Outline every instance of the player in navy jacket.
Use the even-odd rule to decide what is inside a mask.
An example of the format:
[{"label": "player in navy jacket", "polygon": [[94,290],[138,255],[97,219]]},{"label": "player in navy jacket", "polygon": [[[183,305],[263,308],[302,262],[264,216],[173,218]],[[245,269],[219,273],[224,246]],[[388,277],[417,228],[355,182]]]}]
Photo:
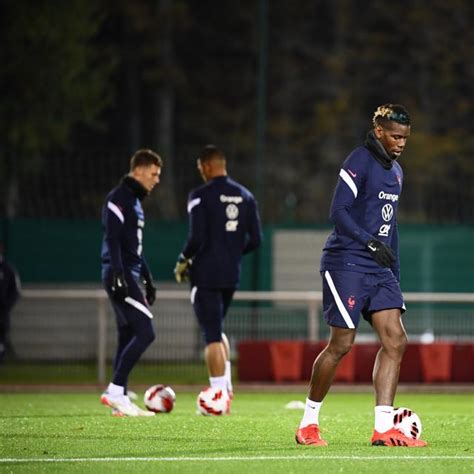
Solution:
[{"label": "player in navy jacket", "polygon": [[330,215],[335,227],[324,247],[320,268],[323,279],[323,307],[325,320],[330,325],[330,338],[328,344],[315,360],[304,415],[296,434],[296,441],[300,444],[322,446],[327,444],[319,435],[319,411],[324,398],[328,391],[340,360],[351,349],[361,314],[372,326],[381,341],[381,348],[376,357],[373,375],[375,394],[375,428],[371,443],[377,446],[425,446],[425,441],[409,439],[394,427],[393,408],[400,366],[407,340],[401,317],[405,307],[399,283],[400,273],[396,214],[402,187],[403,173],[397,159],[402,153],[410,133],[410,117],[405,108],[399,105],[387,104],[377,108],[373,118],[373,129],[368,133],[365,145],[355,149],[343,163],[332,201]]},{"label": "player in navy jacket", "polygon": [[198,159],[198,168],[205,184],[191,192],[188,199],[189,235],[175,268],[175,275],[178,282],[189,279],[191,284],[191,300],[194,310],[203,332],[206,344],[205,355],[211,386],[219,388],[232,394],[231,371],[228,340],[222,331],[223,322],[235,290],[239,284],[242,256],[256,249],[261,244],[261,225],[256,201],[251,193],[244,187],[230,178],[226,171],[226,160],[223,152],[211,144],[203,149]]},{"label": "player in navy jacket", "polygon": [[[114,371],[112,381],[100,398],[102,403],[113,408],[113,414],[120,416],[154,416],[153,412],[142,410],[130,401],[127,394],[127,383],[129,374],[143,353],[155,338],[150,307],[154,301],[156,292],[150,271],[143,255],[143,231],[145,220],[141,202],[158,183],[163,164],[160,156],[150,150],[138,150],[131,158],[129,174],[123,178],[120,184],[107,195],[102,211],[102,221],[104,232],[101,255],[102,265],[102,281],[111,301],[116,317],[118,332],[118,344],[114,364]],[[145,294],[143,294],[140,284],[144,282]]]}]

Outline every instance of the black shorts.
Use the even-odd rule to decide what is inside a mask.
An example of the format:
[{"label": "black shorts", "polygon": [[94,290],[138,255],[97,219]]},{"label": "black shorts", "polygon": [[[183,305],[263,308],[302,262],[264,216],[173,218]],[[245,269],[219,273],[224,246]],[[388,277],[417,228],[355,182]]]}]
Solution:
[{"label": "black shorts", "polygon": [[220,342],[222,339],[222,329],[224,320],[229,306],[232,300],[236,288],[224,288],[220,289],[210,288],[199,288],[195,286],[191,290],[191,302],[203,333],[204,338],[207,344],[214,342]]}]

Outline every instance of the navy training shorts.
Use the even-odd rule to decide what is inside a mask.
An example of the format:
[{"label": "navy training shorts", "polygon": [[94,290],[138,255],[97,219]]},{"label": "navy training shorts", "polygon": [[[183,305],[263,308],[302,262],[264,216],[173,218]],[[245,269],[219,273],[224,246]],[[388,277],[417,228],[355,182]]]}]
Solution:
[{"label": "navy training shorts", "polygon": [[203,333],[206,345],[215,342],[220,342],[222,339],[222,334],[223,322],[233,297],[235,290],[234,288],[224,288],[220,289],[212,288],[202,288],[194,286],[191,290],[191,301],[197,318]]},{"label": "navy training shorts", "polygon": [[358,327],[361,313],[370,324],[372,313],[387,309],[399,308],[403,314],[406,310],[399,284],[391,271],[376,273],[365,273],[349,271],[331,270],[321,272],[323,280],[323,310],[325,321],[331,326],[354,329]]}]

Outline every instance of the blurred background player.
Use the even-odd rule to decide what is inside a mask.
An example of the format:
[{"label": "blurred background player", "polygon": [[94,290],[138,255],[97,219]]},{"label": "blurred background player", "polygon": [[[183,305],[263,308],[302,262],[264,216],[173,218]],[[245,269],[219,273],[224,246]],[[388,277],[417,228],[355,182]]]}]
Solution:
[{"label": "blurred background player", "polygon": [[10,355],[14,355],[14,350],[10,338],[10,325],[11,311],[18,300],[20,296],[20,280],[18,274],[14,268],[4,257],[3,245],[0,241],[0,364],[4,361],[5,357]]},{"label": "blurred background player", "polygon": [[400,276],[396,214],[402,186],[403,172],[397,161],[403,151],[410,133],[410,117],[406,109],[399,105],[386,104],[378,108],[373,117],[373,129],[368,133],[365,145],[355,149],[343,163],[332,201],[330,215],[335,227],[324,248],[321,261],[321,273],[323,280],[323,299],[324,317],[330,328],[330,336],[328,344],[315,360],[304,415],[296,434],[296,440],[298,444],[326,446],[326,442],[320,438],[319,423],[319,413],[323,400],[329,389],[339,362],[351,349],[361,314],[370,323],[380,339],[381,347],[376,358],[373,373],[373,380],[375,392],[375,428],[371,443],[377,446],[425,446],[426,442],[409,438],[394,428],[393,415],[393,404],[397,386],[400,366],[407,340],[401,317],[405,307],[399,284]]},{"label": "blurred background player", "polygon": [[239,282],[242,256],[258,248],[262,238],[260,219],[255,198],[248,190],[227,175],[226,166],[226,159],[222,151],[213,145],[208,145],[202,150],[197,161],[197,167],[205,184],[190,192],[188,200],[189,232],[187,241],[176,263],[175,276],[178,282],[190,279],[191,285],[191,301],[197,318],[202,329],[206,345],[205,356],[211,387],[227,391],[232,399],[231,367],[229,343],[222,330],[224,318]]},{"label": "blurred background player", "polygon": [[[142,410],[131,402],[127,394],[127,385],[129,374],[147,348],[155,338],[152,322],[153,316],[149,308],[155,300],[155,289],[150,271],[142,252],[142,240],[145,221],[141,202],[159,182],[163,164],[160,156],[150,150],[138,150],[132,157],[130,163],[130,171],[107,196],[102,211],[102,220],[104,231],[102,250],[102,279],[115,313],[118,331],[118,345],[114,362],[114,371],[112,381],[100,398],[102,403],[113,408],[113,415],[142,416],[154,416],[153,412]],[[145,287],[145,295],[139,285],[142,281]]]}]

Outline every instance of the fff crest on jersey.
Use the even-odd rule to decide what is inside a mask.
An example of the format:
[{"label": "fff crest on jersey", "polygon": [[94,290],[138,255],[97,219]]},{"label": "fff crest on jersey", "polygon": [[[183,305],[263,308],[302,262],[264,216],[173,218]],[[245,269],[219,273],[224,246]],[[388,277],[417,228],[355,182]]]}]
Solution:
[{"label": "fff crest on jersey", "polygon": [[239,211],[238,207],[234,204],[228,204],[226,208],[226,214],[228,219],[233,219],[231,220],[237,219],[238,215],[239,215]]}]

